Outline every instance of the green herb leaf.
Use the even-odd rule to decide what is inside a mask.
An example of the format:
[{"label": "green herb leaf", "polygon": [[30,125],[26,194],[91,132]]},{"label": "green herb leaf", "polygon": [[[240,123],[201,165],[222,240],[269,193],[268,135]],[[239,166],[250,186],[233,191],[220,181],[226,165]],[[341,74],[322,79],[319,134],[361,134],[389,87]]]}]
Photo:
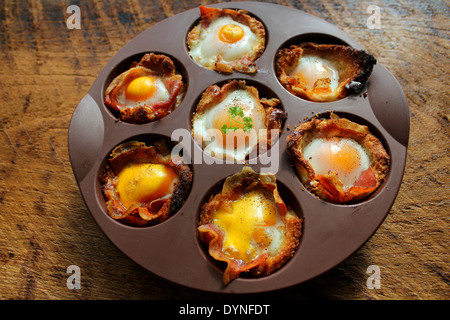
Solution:
[{"label": "green herb leaf", "polygon": [[[221,129],[223,133],[227,134],[230,130],[235,131],[239,129],[239,127],[231,125],[231,120],[240,124],[244,124],[244,126],[243,130],[246,132],[253,128],[253,125],[251,117],[244,117],[244,114],[243,109],[237,106],[234,106],[229,108],[228,112],[230,116],[230,127],[225,124],[224,124]],[[245,122],[243,122],[239,121],[234,118],[239,117]]]},{"label": "green herb leaf", "polygon": [[229,127],[225,124],[221,127],[221,131],[225,134],[227,134],[228,128]]},{"label": "green herb leaf", "polygon": [[250,131],[253,127],[252,118],[248,117],[244,117],[243,119],[245,123],[245,125],[243,129],[246,132]]},{"label": "green herb leaf", "polygon": [[237,110],[240,109],[239,107],[235,106],[231,107],[230,107],[228,111],[229,114],[233,117],[237,116],[239,111]]}]

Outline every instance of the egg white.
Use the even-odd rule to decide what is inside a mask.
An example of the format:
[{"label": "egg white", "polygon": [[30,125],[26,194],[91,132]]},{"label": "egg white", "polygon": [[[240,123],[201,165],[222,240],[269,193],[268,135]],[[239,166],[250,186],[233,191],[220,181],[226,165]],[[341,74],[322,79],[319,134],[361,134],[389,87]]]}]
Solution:
[{"label": "egg white", "polygon": [[289,76],[295,76],[301,74],[307,79],[307,83],[305,83],[308,89],[312,89],[316,81],[320,79],[325,77],[330,79],[330,89],[333,91],[338,87],[339,83],[339,73],[337,69],[332,62],[317,56],[311,55],[306,55],[301,57],[295,67],[289,70]]},{"label": "egg white", "polygon": [[322,175],[329,173],[331,168],[326,164],[327,160],[322,158],[325,152],[324,149],[331,148],[338,150],[345,144],[357,150],[359,158],[359,164],[350,172],[336,172],[343,185],[344,190],[351,188],[364,171],[368,169],[370,165],[370,161],[369,156],[362,146],[353,139],[340,138],[338,142],[334,139],[315,138],[308,144],[307,144],[303,150],[303,156],[309,163],[312,167],[315,173]]},{"label": "egg white", "polygon": [[276,225],[268,227],[265,228],[265,232],[271,240],[271,241],[268,247],[264,249],[265,250],[259,254],[261,254],[265,252],[268,252],[270,256],[276,256],[280,251],[285,241],[285,237],[286,227],[282,220],[280,219],[279,218],[279,214],[276,216],[278,217],[278,221]]}]

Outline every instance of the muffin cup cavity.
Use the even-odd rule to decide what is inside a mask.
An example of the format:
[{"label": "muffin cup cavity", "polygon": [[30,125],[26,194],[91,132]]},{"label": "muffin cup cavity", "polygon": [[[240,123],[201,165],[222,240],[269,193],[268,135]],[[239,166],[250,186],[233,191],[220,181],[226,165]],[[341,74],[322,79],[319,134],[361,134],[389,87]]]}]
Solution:
[{"label": "muffin cup cavity", "polygon": [[[317,114],[309,119],[305,119],[302,126],[293,131],[287,139],[287,149],[290,159],[296,170],[297,176],[311,195],[323,201],[329,202],[333,205],[359,205],[369,201],[382,191],[389,177],[391,162],[391,153],[384,136],[368,121],[356,115],[345,112],[326,112],[328,113]],[[311,172],[313,165],[305,156],[306,148],[313,140],[308,132],[315,133],[325,137],[329,141],[335,137],[343,137],[357,142],[361,149],[358,153],[366,153],[371,174],[375,174],[369,180],[377,183],[375,190],[371,185],[369,194],[369,189],[358,189],[350,188],[349,192],[355,193],[351,196],[345,191],[334,190],[332,186],[340,184],[333,176],[329,176],[319,172]],[[343,162],[338,165],[346,169],[353,157],[353,153],[346,153],[342,155]],[[324,157],[322,153],[324,149],[320,149],[317,144],[314,150],[320,150],[316,157]],[[372,182],[365,184],[361,179],[361,186],[370,186]],[[362,160],[362,155],[358,154],[358,163]],[[339,199],[333,199],[339,195]],[[301,152],[297,151],[300,146]]]},{"label": "muffin cup cavity", "polygon": [[[200,144],[200,135],[198,132],[198,122],[195,130],[193,122],[200,120],[205,123],[205,130],[214,129],[208,121],[201,119],[206,117],[210,111],[214,108],[215,102],[219,103],[235,90],[246,90],[246,92],[250,92],[252,96],[257,95],[265,110],[264,116],[266,129],[258,129],[253,126],[253,122],[250,123],[251,128],[247,131],[249,135],[248,139],[257,138],[259,142],[247,156],[243,160],[224,158],[217,156],[218,160],[228,163],[232,161],[238,163],[249,163],[254,164],[258,162],[257,158],[264,155],[267,157],[272,147],[279,143],[280,137],[286,126],[286,121],[288,117],[282,102],[274,91],[266,85],[252,79],[231,78],[212,84],[203,90],[192,105],[189,122],[189,128],[193,136],[194,141],[203,151],[209,157],[216,157],[209,153],[210,149],[207,145],[204,149]],[[245,119],[244,115],[234,116],[231,113],[229,123],[230,129],[236,123],[241,122]],[[222,132],[218,132],[214,139],[218,138],[222,138]],[[232,132],[229,136],[228,132],[226,137],[237,139]],[[212,99],[212,102],[204,103],[208,99]],[[237,103],[235,107],[240,107]],[[197,110],[199,115],[196,116]]]},{"label": "muffin cup cavity", "polygon": [[366,83],[376,62],[374,57],[365,51],[353,47],[343,40],[330,34],[314,33],[308,33],[295,36],[285,42],[277,49],[273,63],[277,79],[284,89],[297,98],[317,103],[330,103],[342,100],[360,93],[366,88]]},{"label": "muffin cup cavity", "polygon": [[[114,66],[107,76],[103,84],[101,95],[102,99],[102,104],[109,114],[117,120],[134,125],[141,125],[163,120],[166,117],[176,112],[183,103],[184,98],[188,89],[188,79],[187,70],[183,64],[178,59],[167,53],[156,51],[150,51],[148,52],[143,52],[131,55]],[[107,88],[115,81],[117,81],[116,86],[121,86],[126,77],[120,81],[116,80],[120,75],[134,67],[148,54],[167,57],[174,67],[173,74],[181,76],[181,87],[176,97],[172,97],[171,91],[172,89],[166,86],[172,84],[174,77],[168,74],[169,70],[164,60],[158,63],[151,62],[155,68],[159,68],[162,70],[158,70],[158,78],[166,82],[164,85],[165,89],[169,91],[170,96],[169,99],[173,99],[172,106],[169,108],[172,110],[163,116],[159,116],[155,114],[154,119],[138,120],[142,118],[141,111],[134,116],[130,116],[124,119],[121,119],[122,115],[119,111],[114,109],[111,105],[107,105],[105,100],[107,95]],[[168,106],[161,106],[161,111],[165,110]],[[161,102],[154,102],[154,104],[161,104]],[[169,80],[163,80],[167,78]],[[160,112],[158,108],[157,112]]]},{"label": "muffin cup cavity", "polygon": [[245,73],[253,74],[257,71],[256,62],[265,51],[267,39],[266,27],[262,21],[254,15],[245,10],[204,6],[200,4],[198,13],[201,16],[195,20],[188,30],[186,36],[186,50],[188,55],[192,61],[202,68],[222,74]]},{"label": "muffin cup cavity", "polygon": [[[295,214],[300,219],[301,227],[299,231],[298,241],[298,245],[295,249],[279,268],[266,275],[260,275],[250,274],[247,272],[242,273],[239,277],[232,281],[254,280],[259,281],[267,277],[271,277],[282,271],[287,266],[290,264],[292,259],[296,256],[298,251],[302,244],[302,237],[305,220],[301,204],[295,192],[292,190],[275,176],[276,180],[275,182],[279,195],[286,206],[288,211]],[[204,192],[197,205],[196,216],[196,238],[203,257],[222,277],[227,267],[227,263],[223,261],[215,259],[210,253],[209,248],[201,239],[200,233],[198,228],[201,224],[201,217],[202,211],[212,199],[223,191],[224,184],[227,178],[234,176],[242,171],[234,171],[233,173],[225,177],[214,183],[210,183],[211,187],[205,192]]]},{"label": "muffin cup cavity", "polygon": [[[169,138],[156,134],[151,135],[142,135],[131,137],[123,141],[110,151],[100,164],[96,186],[97,195],[101,206],[104,211],[111,219],[129,226],[141,228],[153,226],[164,222],[176,215],[183,206],[190,193],[193,179],[192,169],[189,165],[179,162],[171,154],[174,144]],[[149,197],[147,190],[151,190],[156,195]],[[146,164],[156,164],[152,167],[146,167]]]}]

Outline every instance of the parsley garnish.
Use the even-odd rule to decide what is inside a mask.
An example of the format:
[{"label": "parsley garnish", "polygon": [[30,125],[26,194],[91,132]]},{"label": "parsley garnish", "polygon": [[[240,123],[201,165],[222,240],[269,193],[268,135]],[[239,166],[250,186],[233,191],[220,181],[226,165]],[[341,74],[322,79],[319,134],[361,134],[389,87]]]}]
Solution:
[{"label": "parsley garnish", "polygon": [[[231,131],[235,131],[239,129],[239,127],[231,125],[235,122],[244,126],[243,130],[246,132],[250,131],[253,127],[252,118],[250,117],[245,117],[242,108],[241,108],[237,106],[234,106],[229,108],[228,112],[230,117],[230,122],[229,126],[225,124],[221,127],[222,132],[226,134]],[[242,119],[242,121],[238,121],[236,118],[238,117]]]}]

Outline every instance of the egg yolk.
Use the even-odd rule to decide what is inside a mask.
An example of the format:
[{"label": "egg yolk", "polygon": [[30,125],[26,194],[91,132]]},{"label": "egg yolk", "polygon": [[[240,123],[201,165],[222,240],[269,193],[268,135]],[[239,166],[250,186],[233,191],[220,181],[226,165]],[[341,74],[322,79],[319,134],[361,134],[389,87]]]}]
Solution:
[{"label": "egg yolk", "polygon": [[[213,129],[216,129],[221,131],[223,139],[222,146],[224,147],[228,145],[234,146],[234,148],[238,148],[245,145],[249,140],[249,134],[244,131],[246,124],[241,116],[232,116],[229,112],[229,108],[224,108],[215,115],[212,126]],[[244,117],[248,117],[251,112],[248,106],[243,104],[238,106],[244,111]],[[228,127],[228,131],[224,132],[224,126]]]},{"label": "egg yolk", "polygon": [[319,79],[323,79],[325,78],[330,79],[332,76],[332,71],[326,66],[317,63],[315,64],[314,64],[312,68],[302,67],[299,72],[296,76],[298,77],[301,82],[305,83],[307,87],[312,88]]},{"label": "egg yolk", "polygon": [[230,257],[236,259],[248,262],[254,259],[258,256],[258,248],[267,248],[270,244],[271,240],[265,231],[265,227],[274,226],[277,222],[277,209],[270,191],[266,190],[254,190],[245,194],[240,198],[234,201],[223,203],[213,215],[214,223],[222,229],[225,235],[223,246],[223,252]]},{"label": "egg yolk", "polygon": [[219,38],[222,42],[229,43],[233,43],[237,42],[242,39],[244,35],[244,31],[240,26],[233,24],[226,24],[220,29],[219,34]]},{"label": "egg yolk", "polygon": [[[295,69],[293,74],[300,81],[309,89],[315,89],[325,91],[330,91],[336,87],[336,83],[339,78],[337,71],[332,69],[332,67],[328,66],[327,61],[319,58],[313,57],[304,57],[306,58],[301,58],[298,65]],[[319,84],[317,80],[324,80],[315,88],[316,84]]]},{"label": "egg yolk", "polygon": [[322,159],[321,161],[332,171],[343,174],[348,174],[359,168],[361,160],[359,151],[352,145],[348,143],[345,143],[336,138],[332,138],[327,141],[327,143],[322,144],[322,148],[318,152],[316,156]]},{"label": "egg yolk", "polygon": [[125,95],[128,99],[136,101],[142,101],[152,97],[156,90],[155,78],[148,76],[143,76],[134,79],[129,83],[125,90]]},{"label": "egg yolk", "polygon": [[165,196],[170,193],[174,182],[177,177],[173,169],[162,164],[142,163],[130,163],[122,169],[118,176],[117,190],[119,194],[121,203],[127,208],[134,204],[143,204]]}]

